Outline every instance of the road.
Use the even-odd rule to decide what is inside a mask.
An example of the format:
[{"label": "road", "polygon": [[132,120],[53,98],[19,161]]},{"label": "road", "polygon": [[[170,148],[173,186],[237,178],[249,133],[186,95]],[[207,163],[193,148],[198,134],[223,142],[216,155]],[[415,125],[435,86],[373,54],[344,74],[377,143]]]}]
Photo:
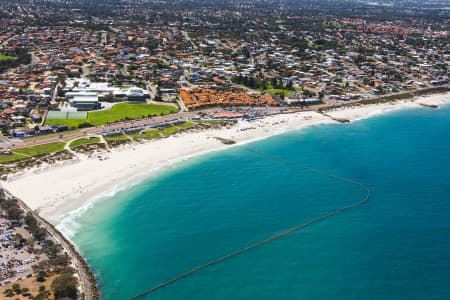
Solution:
[{"label": "road", "polygon": [[195,44],[190,37],[186,31],[182,31],[182,33],[188,42],[190,42],[194,49],[198,49],[197,45],[195,45]]},{"label": "road", "polygon": [[177,97],[177,100],[176,100],[180,109],[181,114],[182,113],[188,111],[188,110],[185,105],[183,101]]},{"label": "road", "polygon": [[51,98],[51,102],[52,104],[55,103],[57,102],[55,101],[58,94],[58,91],[61,84],[62,83],[58,82],[53,90],[52,96]]},{"label": "road", "polygon": [[10,37],[1,44],[0,45],[0,49],[2,49],[6,46],[8,45],[9,41],[10,41],[16,37],[18,35],[14,35]]},{"label": "road", "polygon": [[87,78],[87,77],[89,73],[88,65],[87,64],[83,64],[82,67],[82,78]]},{"label": "road", "polygon": [[40,62],[40,60],[34,53],[34,52],[29,53],[31,54],[31,59],[32,57],[31,62],[31,64],[36,64]]},{"label": "road", "polygon": [[147,81],[146,86],[149,93],[150,99],[150,101],[154,99],[156,95],[157,88],[155,84],[154,86],[150,81]]},{"label": "road", "polygon": [[[178,119],[187,119],[197,115],[200,113],[212,113],[221,109],[214,108],[212,109],[207,109],[190,112],[181,112],[174,114],[149,118],[139,119],[108,124],[100,126],[87,128],[74,133],[66,134],[62,131],[60,136],[54,136],[37,140],[26,141],[20,144],[10,145],[9,149],[13,149],[34,146],[56,142],[64,142],[79,137],[89,135],[101,135],[106,132],[117,130],[124,130],[137,127],[146,127],[148,128],[158,123]],[[312,109],[306,108],[302,109],[298,108],[295,108],[290,111],[306,111]],[[279,111],[281,108],[264,108],[270,111]]]},{"label": "road", "polygon": [[2,135],[0,135],[0,148],[8,148],[13,144],[10,140],[6,138]]}]

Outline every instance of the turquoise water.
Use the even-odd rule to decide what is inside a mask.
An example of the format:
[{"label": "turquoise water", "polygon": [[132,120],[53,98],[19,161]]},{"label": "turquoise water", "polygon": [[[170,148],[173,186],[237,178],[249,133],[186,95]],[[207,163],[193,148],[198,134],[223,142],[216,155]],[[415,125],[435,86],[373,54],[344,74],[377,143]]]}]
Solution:
[{"label": "turquoise water", "polygon": [[76,220],[81,226],[73,238],[99,277],[103,299],[126,299],[197,266],[346,205],[363,200],[365,193],[356,186],[303,170],[253,153],[248,149],[256,149],[363,183],[371,189],[372,195],[368,203],[313,225],[291,235],[198,272],[141,299],[450,299],[450,105],[438,110],[425,108],[405,110],[347,124],[320,125],[183,162],[108,199],[99,201]]}]

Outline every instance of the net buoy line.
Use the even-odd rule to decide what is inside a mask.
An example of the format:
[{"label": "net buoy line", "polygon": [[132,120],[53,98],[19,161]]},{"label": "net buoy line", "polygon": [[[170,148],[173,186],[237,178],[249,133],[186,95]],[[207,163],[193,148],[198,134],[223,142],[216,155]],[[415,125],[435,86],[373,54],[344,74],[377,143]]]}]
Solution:
[{"label": "net buoy line", "polygon": [[188,271],[182,274],[141,293],[128,299],[131,300],[141,297],[156,291],[162,288],[170,285],[181,279],[185,278],[196,272],[218,263],[229,259],[233,257],[281,238],[311,225],[338,214],[344,211],[361,205],[369,201],[371,193],[370,189],[365,186],[362,183],[338,176],[314,169],[295,162],[252,149],[248,149],[249,151],[267,158],[275,160],[292,165],[299,168],[322,175],[330,177],[334,179],[356,185],[366,192],[366,197],[361,201],[345,206],[327,214],[287,230],[244,248],[238,250],[229,254],[206,263]]}]

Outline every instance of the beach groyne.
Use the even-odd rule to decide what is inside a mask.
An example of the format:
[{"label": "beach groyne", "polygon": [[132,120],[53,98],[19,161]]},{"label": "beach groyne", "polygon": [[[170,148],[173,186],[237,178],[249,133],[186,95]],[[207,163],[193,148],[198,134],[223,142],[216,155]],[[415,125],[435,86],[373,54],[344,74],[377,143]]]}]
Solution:
[{"label": "beach groyne", "polygon": [[85,300],[100,300],[100,295],[97,283],[97,279],[84,258],[77,250],[75,246],[58,230],[51,224],[30,208],[20,199],[16,197],[3,187],[0,187],[3,191],[11,197],[14,197],[18,202],[24,211],[33,215],[42,227],[60,243],[64,250],[71,259],[75,267],[75,269],[79,279],[80,293],[80,299]]},{"label": "beach groyne", "polygon": [[215,138],[224,144],[227,145],[231,145],[236,143],[236,141],[232,139],[226,138],[217,137]]},{"label": "beach groyne", "polygon": [[418,104],[425,107],[434,108],[439,108],[439,106],[434,104],[419,103]]},{"label": "beach groyne", "polygon": [[340,123],[350,123],[350,120],[349,119],[341,118],[334,117],[330,115],[323,112],[318,112],[325,116],[331,119]]}]

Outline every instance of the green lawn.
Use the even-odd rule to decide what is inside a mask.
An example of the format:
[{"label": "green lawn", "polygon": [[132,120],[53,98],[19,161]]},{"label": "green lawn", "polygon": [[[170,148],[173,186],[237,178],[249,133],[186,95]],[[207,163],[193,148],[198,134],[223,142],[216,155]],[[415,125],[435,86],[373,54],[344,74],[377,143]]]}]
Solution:
[{"label": "green lawn", "polygon": [[27,142],[29,141],[32,141],[44,139],[51,137],[55,137],[58,136],[63,135],[63,136],[78,132],[82,129],[76,129],[68,131],[60,132],[49,134],[38,136],[33,137],[24,139],[22,140]]},{"label": "green lawn", "polygon": [[324,21],[323,20],[322,25],[325,27],[329,27],[327,26],[331,27],[340,28],[342,27],[341,24],[338,23],[333,21],[328,22]]},{"label": "green lawn", "polygon": [[117,122],[126,118],[133,119],[137,119],[151,115],[155,115],[168,114],[172,112],[177,112],[176,108],[170,106],[140,103],[138,104],[121,103],[114,105],[111,109],[102,111],[88,112],[88,116],[87,119],[54,119],[45,121],[46,125],[66,124],[70,127],[77,127],[81,124],[85,123],[89,123],[95,126],[103,125],[107,123]]},{"label": "green lawn", "polygon": [[169,127],[163,130],[161,130],[161,133],[166,136],[169,135],[176,133],[179,129],[176,127]]},{"label": "green lawn", "polygon": [[94,138],[80,138],[71,142],[69,146],[71,148],[76,147],[82,145],[95,143],[99,143],[100,142],[100,138],[96,137],[92,137]]},{"label": "green lawn", "polygon": [[121,136],[114,136],[108,137],[104,137],[104,139],[108,141],[123,140],[129,140],[129,138],[128,137],[124,135],[119,135]]},{"label": "green lawn", "polygon": [[133,138],[137,139],[142,138],[146,138],[159,137],[161,132],[160,130],[152,130],[145,132],[141,134],[140,133],[132,134],[128,135],[131,136]]},{"label": "green lawn", "polygon": [[221,120],[196,120],[191,122],[202,124],[200,123],[211,124],[217,124],[223,121]]},{"label": "green lawn", "polygon": [[281,89],[268,89],[266,90],[265,91],[265,92],[271,95],[279,94],[283,93],[285,97],[289,96],[293,93],[295,92],[293,91]]},{"label": "green lawn", "polygon": [[0,163],[6,163],[18,161],[24,159],[28,157],[18,154],[13,154],[11,155],[0,155]]},{"label": "green lawn", "polygon": [[134,138],[141,138],[158,137],[162,135],[167,136],[175,133],[181,129],[188,128],[194,125],[193,124],[192,122],[184,122],[184,123],[161,130],[152,130],[145,132],[141,134],[137,133],[138,134],[131,134],[130,136]]},{"label": "green lawn", "polygon": [[12,151],[17,154],[23,154],[27,156],[33,156],[55,152],[61,151],[64,150],[65,143],[61,142],[56,142],[52,143],[40,145],[30,147],[15,149]]},{"label": "green lawn", "polygon": [[17,59],[17,57],[9,56],[2,54],[0,54],[0,60],[13,60]]}]

